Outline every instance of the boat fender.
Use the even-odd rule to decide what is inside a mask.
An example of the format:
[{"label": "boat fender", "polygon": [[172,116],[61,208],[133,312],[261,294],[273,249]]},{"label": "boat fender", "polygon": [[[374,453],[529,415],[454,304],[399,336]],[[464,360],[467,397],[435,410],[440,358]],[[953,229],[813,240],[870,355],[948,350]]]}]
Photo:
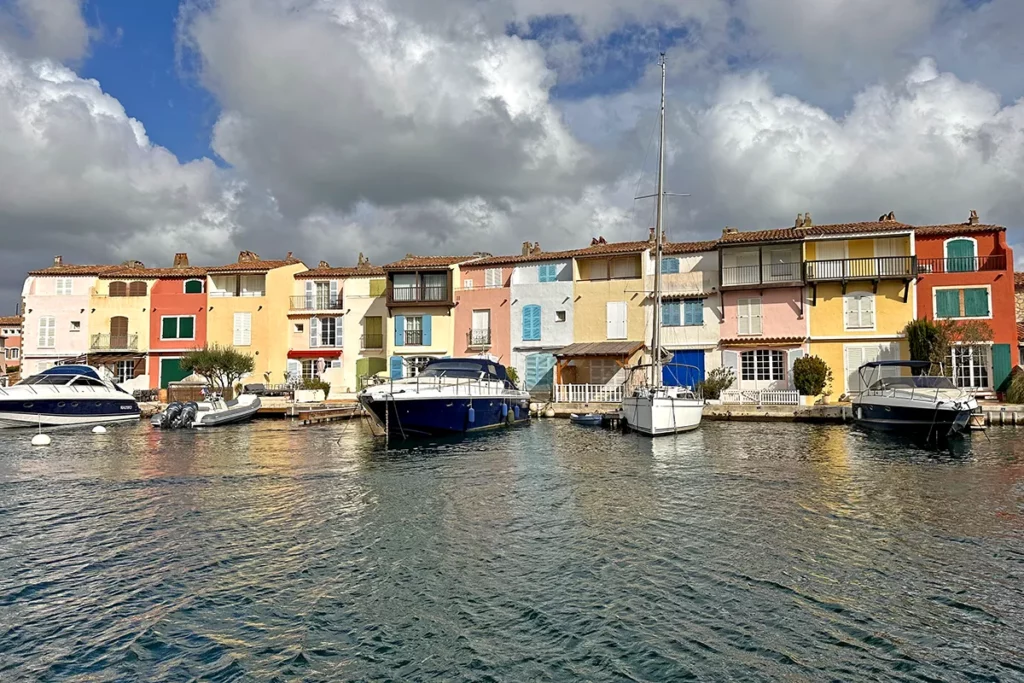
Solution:
[{"label": "boat fender", "polygon": [[475,423],[475,410],[471,405],[468,410],[468,422],[472,424],[473,423]]},{"label": "boat fender", "polygon": [[520,406],[517,405],[513,407],[514,418],[517,422],[520,418]]},{"label": "boat fender", "polygon": [[513,425],[516,420],[514,411],[505,411],[505,421],[507,425]]},{"label": "boat fender", "polygon": [[504,403],[503,403],[501,408],[502,416],[503,418],[508,417],[507,416],[509,412],[509,408],[508,404]]}]

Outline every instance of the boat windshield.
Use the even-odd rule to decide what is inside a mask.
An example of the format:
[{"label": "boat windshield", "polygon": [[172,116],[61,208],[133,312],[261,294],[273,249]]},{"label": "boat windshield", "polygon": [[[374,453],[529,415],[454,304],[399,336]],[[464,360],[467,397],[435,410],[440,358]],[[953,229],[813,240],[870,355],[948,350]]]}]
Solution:
[{"label": "boat windshield", "polygon": [[905,376],[889,377],[884,377],[873,383],[870,387],[871,390],[882,390],[902,388],[903,389],[923,388],[932,389],[955,389],[957,388],[950,378],[942,376],[928,376],[922,375],[909,377]]},{"label": "boat windshield", "polygon": [[419,377],[439,377],[465,379],[478,379],[485,376],[480,364],[476,363],[454,362],[432,363],[419,373]]},{"label": "boat windshield", "polygon": [[72,378],[67,375],[51,375],[39,374],[24,379],[17,384],[22,386],[35,385],[57,385],[62,386],[67,385]]}]

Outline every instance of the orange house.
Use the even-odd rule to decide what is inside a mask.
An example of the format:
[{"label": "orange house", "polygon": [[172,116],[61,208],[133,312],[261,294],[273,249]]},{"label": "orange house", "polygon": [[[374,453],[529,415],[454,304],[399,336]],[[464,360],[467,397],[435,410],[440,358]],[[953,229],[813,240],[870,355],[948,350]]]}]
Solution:
[{"label": "orange house", "polygon": [[916,288],[917,316],[921,318],[985,322],[993,331],[991,343],[955,346],[949,360],[954,378],[960,386],[981,393],[994,393],[1003,390],[1017,359],[1018,337],[1015,311],[1014,266],[1012,250],[1007,243],[1005,227],[981,224],[974,211],[966,223],[915,228],[915,246],[919,274]]},{"label": "orange house", "polygon": [[206,269],[189,266],[187,254],[180,253],[175,256],[173,268],[148,270],[157,277],[151,289],[151,301],[149,359],[150,388],[167,388],[169,383],[181,380],[188,374],[180,368],[179,360],[184,353],[206,344],[207,316]]},{"label": "orange house", "polygon": [[457,357],[492,356],[505,365],[511,365],[510,320],[510,281],[512,270],[506,257],[489,257],[481,260],[463,264],[460,270],[460,282],[455,283],[454,334],[453,355]]}]

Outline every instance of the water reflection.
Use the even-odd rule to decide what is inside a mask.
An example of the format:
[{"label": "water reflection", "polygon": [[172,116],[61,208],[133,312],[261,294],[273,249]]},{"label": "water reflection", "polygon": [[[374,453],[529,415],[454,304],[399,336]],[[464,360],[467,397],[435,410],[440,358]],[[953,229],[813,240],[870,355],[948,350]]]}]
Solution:
[{"label": "water reflection", "polygon": [[955,455],[918,450],[841,427],[710,422],[697,432],[652,440],[550,421],[472,438],[386,450],[355,423],[305,428],[281,421],[199,433],[119,426],[105,435],[62,433],[47,450],[28,447],[31,434],[4,434],[0,446],[0,624],[0,675],[5,680],[277,680],[492,679],[496,680],[729,679],[752,680],[1022,678],[1024,525],[1021,502],[1024,447],[1012,428],[971,437]]}]

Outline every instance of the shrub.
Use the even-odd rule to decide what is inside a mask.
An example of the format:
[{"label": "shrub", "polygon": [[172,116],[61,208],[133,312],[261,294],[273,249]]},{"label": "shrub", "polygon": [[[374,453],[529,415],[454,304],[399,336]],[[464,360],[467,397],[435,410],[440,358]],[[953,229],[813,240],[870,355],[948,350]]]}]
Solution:
[{"label": "shrub", "polygon": [[254,368],[254,360],[252,356],[238,351],[232,347],[221,347],[215,344],[188,352],[179,361],[181,367],[186,371],[204,377],[210,385],[222,391],[237,384],[241,378],[251,373]]},{"label": "shrub", "polygon": [[793,366],[793,377],[794,385],[801,395],[808,396],[817,396],[823,393],[827,387],[831,385],[832,379],[832,371],[824,360],[816,356],[805,356],[795,360]]},{"label": "shrub", "polygon": [[703,398],[708,399],[716,400],[721,397],[721,393],[727,389],[734,383],[736,378],[733,368],[724,366],[713,369],[707,373],[706,379],[698,383],[698,387],[702,392]]},{"label": "shrub", "polygon": [[519,383],[519,379],[517,371],[514,367],[506,367],[506,373],[510,382],[515,386],[518,387]]},{"label": "shrub", "polygon": [[1006,393],[1006,399],[1008,403],[1019,404],[1024,404],[1024,372],[1018,368],[1012,374]]},{"label": "shrub", "polygon": [[324,392],[324,399],[328,397],[331,387],[330,383],[320,378],[308,378],[303,380],[302,387],[303,389],[315,391],[319,390]]}]

